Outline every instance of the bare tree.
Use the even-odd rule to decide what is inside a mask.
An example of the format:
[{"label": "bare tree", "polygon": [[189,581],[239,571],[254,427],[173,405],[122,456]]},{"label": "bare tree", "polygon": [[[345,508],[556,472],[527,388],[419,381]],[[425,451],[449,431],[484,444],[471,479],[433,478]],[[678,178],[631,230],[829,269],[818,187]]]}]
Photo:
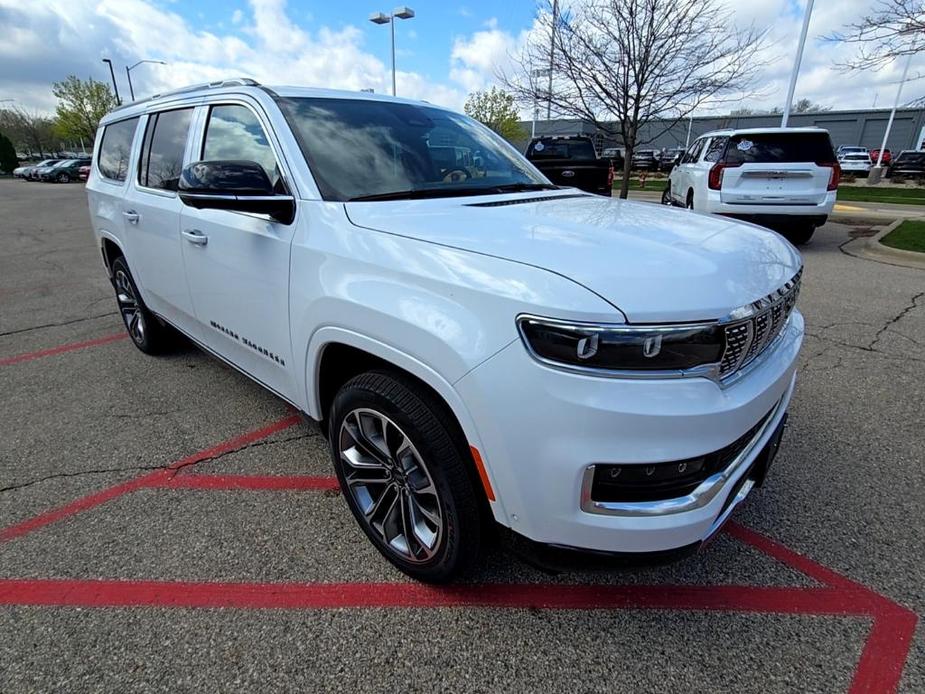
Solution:
[{"label": "bare tree", "polygon": [[856,44],[858,48],[855,58],[837,65],[843,70],[878,69],[901,57],[925,51],[925,0],[879,0],[870,14],[866,15],[858,22],[847,25],[844,32],[836,32],[826,37],[830,40],[850,44]]},{"label": "bare tree", "polygon": [[36,110],[29,110],[14,104],[11,108],[0,110],[0,127],[7,131],[13,143],[17,148],[30,154],[36,154],[42,157],[54,150],[54,139],[52,131],[52,120],[47,116]]},{"label": "bare tree", "polygon": [[[513,74],[499,74],[501,81],[522,103],[547,102],[561,115],[588,121],[612,137],[620,136],[627,151],[620,197],[627,197],[633,150],[640,144],[640,131],[658,118],[662,129],[649,133],[649,142],[700,107],[736,100],[750,87],[760,63],[754,58],[763,45],[764,31],[734,29],[730,11],[723,9],[716,0],[586,0],[553,21],[552,2],[548,2],[538,18],[538,30],[517,59]],[[533,78],[533,69],[551,67],[555,78],[552,93]]]}]

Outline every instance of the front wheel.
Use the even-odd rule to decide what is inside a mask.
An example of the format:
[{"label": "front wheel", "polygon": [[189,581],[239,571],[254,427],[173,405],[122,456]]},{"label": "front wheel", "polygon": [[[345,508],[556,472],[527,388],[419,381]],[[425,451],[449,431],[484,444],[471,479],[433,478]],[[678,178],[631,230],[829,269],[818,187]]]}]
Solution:
[{"label": "front wheel", "polygon": [[70,182],[70,178],[69,174],[65,173],[60,173],[57,177],[57,181],[60,183],[68,183]]},{"label": "front wheel", "polygon": [[663,191],[661,199],[661,204],[669,206],[673,205],[672,197],[671,199],[670,185]]},{"label": "front wheel", "polygon": [[357,376],[341,387],[332,404],[329,420],[329,435],[335,470],[349,508],[372,543],[394,566],[413,578],[429,582],[446,582],[467,571],[476,561],[480,550],[482,533],[479,500],[467,464],[468,454],[447,425],[448,412],[430,392],[410,379],[385,371],[372,371]]}]

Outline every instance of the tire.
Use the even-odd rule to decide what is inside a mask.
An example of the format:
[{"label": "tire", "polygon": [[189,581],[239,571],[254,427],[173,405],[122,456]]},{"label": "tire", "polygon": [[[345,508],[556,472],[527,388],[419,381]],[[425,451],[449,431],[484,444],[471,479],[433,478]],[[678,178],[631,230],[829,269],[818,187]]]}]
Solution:
[{"label": "tire", "polygon": [[814,234],[816,226],[810,224],[796,225],[785,230],[781,231],[782,235],[795,245],[803,245],[808,243]]},{"label": "tire", "polygon": [[60,173],[57,177],[57,182],[62,183],[69,183],[71,179],[70,178],[69,174],[65,173]]},{"label": "tire", "polygon": [[440,583],[450,581],[471,569],[479,557],[483,533],[478,494],[470,473],[468,453],[448,428],[446,408],[430,391],[410,379],[387,371],[369,371],[353,378],[340,388],[330,409],[328,433],[335,470],[348,506],[368,538],[386,559],[407,575],[423,582]]},{"label": "tire", "polygon": [[120,313],[129,336],[137,348],[143,352],[150,355],[166,352],[173,344],[174,335],[172,329],[160,321],[145,305],[130,272],[124,257],[120,256],[112,262],[112,280]]},{"label": "tire", "polygon": [[663,191],[661,199],[661,204],[669,206],[673,206],[673,202],[671,198],[670,189],[670,185]]},{"label": "tire", "polygon": [[693,190],[689,190],[686,199],[685,207],[690,210],[694,210],[694,195]]}]

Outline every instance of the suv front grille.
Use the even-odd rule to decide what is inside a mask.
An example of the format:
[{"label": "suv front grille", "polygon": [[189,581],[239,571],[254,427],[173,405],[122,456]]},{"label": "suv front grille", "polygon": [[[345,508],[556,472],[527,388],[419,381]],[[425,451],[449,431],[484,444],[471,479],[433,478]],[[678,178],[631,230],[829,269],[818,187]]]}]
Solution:
[{"label": "suv front grille", "polygon": [[720,377],[724,378],[731,375],[746,366],[760,355],[775,341],[789,317],[796,303],[800,289],[802,269],[793,278],[777,291],[749,305],[752,314],[747,318],[731,322],[725,325],[726,346],[720,365]]}]

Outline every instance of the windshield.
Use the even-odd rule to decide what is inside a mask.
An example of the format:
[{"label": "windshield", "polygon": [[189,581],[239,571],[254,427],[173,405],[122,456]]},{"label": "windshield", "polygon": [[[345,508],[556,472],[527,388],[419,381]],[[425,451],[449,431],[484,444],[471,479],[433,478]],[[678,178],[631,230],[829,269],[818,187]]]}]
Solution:
[{"label": "windshield", "polygon": [[925,153],[910,152],[904,152],[899,155],[896,160],[896,164],[916,164],[925,163]]},{"label": "windshield", "polygon": [[76,160],[64,160],[54,165],[54,168],[60,168],[69,166],[74,163],[75,163]]},{"label": "windshield", "polygon": [[551,184],[499,136],[466,116],[424,105],[371,100],[328,98],[282,98],[280,105],[295,134],[325,200],[340,201],[362,199],[492,194],[510,189],[552,188]]}]

